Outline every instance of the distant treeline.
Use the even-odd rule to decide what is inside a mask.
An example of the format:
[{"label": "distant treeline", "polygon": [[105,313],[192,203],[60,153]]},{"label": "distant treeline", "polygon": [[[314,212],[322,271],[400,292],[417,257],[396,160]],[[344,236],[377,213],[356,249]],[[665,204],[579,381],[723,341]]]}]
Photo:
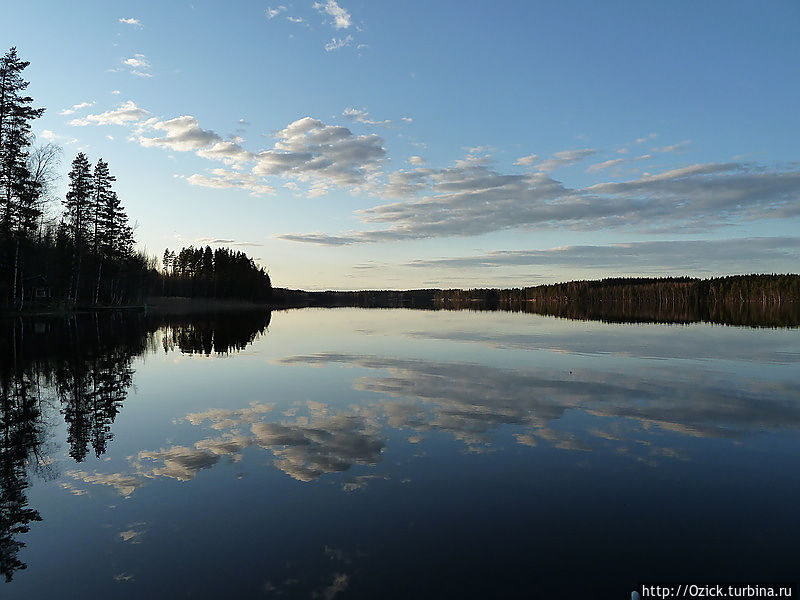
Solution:
[{"label": "distant treeline", "polygon": [[708,279],[682,278],[614,278],[591,281],[582,281],[509,289],[436,289],[341,292],[335,291],[315,292],[275,289],[274,303],[289,306],[320,306],[401,307],[423,309],[443,309],[500,310],[536,313],[575,319],[636,322],[686,323],[704,321],[735,325],[784,327],[800,327],[800,275],[741,275]]},{"label": "distant treeline", "polygon": [[434,304],[446,308],[463,308],[472,304],[479,308],[495,308],[533,312],[569,318],[636,322],[640,321],[681,322],[706,321],[739,325],[770,326],[800,326],[800,275],[754,274],[705,279],[687,278],[614,278],[592,281],[579,281],[514,289],[442,290],[435,295]]},{"label": "distant treeline", "polygon": [[401,307],[410,308],[428,309],[435,308],[434,297],[443,290],[435,289],[359,291],[328,291],[312,292],[300,290],[281,288],[273,288],[272,304],[277,307],[338,307],[397,308]]},{"label": "distant treeline", "polygon": [[32,107],[34,99],[23,94],[28,85],[21,74],[29,64],[18,57],[13,47],[0,60],[0,309],[19,311],[31,308],[51,307],[72,308],[141,305],[149,295],[167,294],[191,297],[211,297],[261,301],[269,299],[271,287],[268,275],[243,253],[223,248],[184,248],[177,255],[168,250],[164,256],[164,270],[158,271],[156,260],[134,250],[133,229],[113,185],[116,179],[102,157],[93,166],[83,152],[72,161],[64,199],[53,196],[62,149],[52,144],[34,147],[30,124],[44,113],[44,109]]},{"label": "distant treeline", "polygon": [[223,248],[211,249],[209,245],[204,248],[190,246],[177,252],[167,249],[163,256],[163,270],[160,275],[161,295],[249,300],[255,302],[270,300],[272,293],[271,279],[263,268],[256,265],[254,261],[243,252]]},{"label": "distant treeline", "polygon": [[[593,281],[575,281],[564,283],[512,289],[466,291],[468,295],[479,298],[483,297],[495,299],[501,303],[528,301],[544,303],[581,304],[621,304],[631,306],[695,306],[703,304],[725,304],[756,303],[761,305],[800,302],[800,275],[753,274],[704,279],[683,277],[673,278],[611,278]],[[458,296],[458,291],[443,291],[436,299],[440,302],[454,301]]]}]

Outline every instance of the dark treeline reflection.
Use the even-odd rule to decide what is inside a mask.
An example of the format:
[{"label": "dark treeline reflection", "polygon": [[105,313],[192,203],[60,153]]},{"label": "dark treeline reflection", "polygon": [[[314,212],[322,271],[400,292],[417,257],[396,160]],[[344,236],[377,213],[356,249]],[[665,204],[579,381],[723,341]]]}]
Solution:
[{"label": "dark treeline reflection", "polygon": [[524,312],[577,320],[587,320],[614,323],[650,323],[685,324],[703,322],[734,326],[755,327],[800,327],[800,303],[774,304],[738,303],[734,304],[692,305],[673,306],[665,305],[634,305],[624,302],[596,303],[583,303],[506,301],[508,302],[458,302],[444,303],[449,308],[469,308],[483,310],[503,310],[517,312]]},{"label": "dark treeline reflection", "polygon": [[47,476],[51,461],[46,450],[47,425],[52,424],[51,414],[59,414],[66,425],[69,457],[80,464],[91,451],[97,458],[105,453],[113,437],[112,426],[125,401],[134,376],[133,362],[136,357],[162,347],[188,353],[223,353],[242,350],[268,328],[270,312],[250,312],[174,317],[127,312],[107,314],[80,313],[58,318],[19,318],[0,321],[0,574],[9,582],[15,571],[26,567],[17,556],[24,543],[17,537],[29,530],[30,523],[42,520],[37,510],[28,506],[26,492],[31,474]]},{"label": "dark treeline reflection", "polygon": [[185,354],[220,354],[243,350],[259,336],[265,332],[270,322],[272,312],[233,312],[208,315],[202,318],[192,317],[184,317],[179,320],[174,318],[163,324],[163,333],[162,344],[165,351],[177,349]]}]

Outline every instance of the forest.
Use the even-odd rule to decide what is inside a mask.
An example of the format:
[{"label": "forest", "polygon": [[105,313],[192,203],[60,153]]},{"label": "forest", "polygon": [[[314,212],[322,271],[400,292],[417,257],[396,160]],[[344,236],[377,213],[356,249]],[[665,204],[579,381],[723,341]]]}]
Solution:
[{"label": "forest", "polygon": [[44,306],[71,308],[141,305],[152,294],[232,298],[260,301],[270,298],[271,285],[268,274],[243,253],[221,248],[215,250],[184,248],[176,255],[166,250],[163,269],[159,270],[156,260],[135,249],[134,228],[114,187],[115,178],[108,163],[99,157],[94,165],[82,151],[72,160],[64,198],[55,198],[62,149],[52,144],[36,146],[30,125],[44,113],[25,92],[29,84],[22,75],[29,63],[19,58],[13,47],[0,59],[0,308],[15,311]]}]

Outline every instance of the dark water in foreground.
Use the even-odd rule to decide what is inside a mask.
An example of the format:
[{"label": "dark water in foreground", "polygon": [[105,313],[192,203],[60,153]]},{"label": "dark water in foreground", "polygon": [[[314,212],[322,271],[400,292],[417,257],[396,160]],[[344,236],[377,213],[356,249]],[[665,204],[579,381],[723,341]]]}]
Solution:
[{"label": "dark water in foreground", "polygon": [[5,324],[0,367],[0,571],[0,598],[70,598],[626,598],[639,580],[794,580],[800,571],[800,330],[753,329],[707,325],[608,324],[513,313],[343,309],[305,309],[262,315],[232,315],[175,321],[82,317],[77,320]]}]

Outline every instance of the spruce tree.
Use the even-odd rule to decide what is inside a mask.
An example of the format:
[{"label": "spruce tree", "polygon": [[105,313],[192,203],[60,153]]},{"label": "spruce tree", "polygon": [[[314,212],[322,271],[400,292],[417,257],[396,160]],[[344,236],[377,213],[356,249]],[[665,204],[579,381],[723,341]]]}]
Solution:
[{"label": "spruce tree", "polygon": [[90,227],[92,188],[92,175],[89,162],[85,154],[79,153],[73,161],[71,170],[69,174],[69,189],[64,202],[65,216],[72,239],[73,255],[70,285],[67,296],[68,300],[73,303],[77,302],[79,295],[81,262],[89,241]]},{"label": "spruce tree", "polygon": [[0,263],[10,266],[2,282],[4,299],[15,306],[20,307],[22,298],[20,282],[24,279],[22,266],[26,240],[33,230],[39,213],[39,186],[31,177],[28,167],[28,150],[31,140],[30,121],[41,116],[45,109],[30,107],[33,99],[22,94],[28,85],[20,73],[30,64],[19,59],[15,48],[11,48],[0,60]]},{"label": "spruce tree", "polygon": [[108,213],[113,191],[111,187],[116,178],[110,174],[108,163],[100,158],[94,166],[91,211],[93,234],[93,251],[94,255],[102,254],[104,248],[111,246],[106,229],[111,226]]}]

